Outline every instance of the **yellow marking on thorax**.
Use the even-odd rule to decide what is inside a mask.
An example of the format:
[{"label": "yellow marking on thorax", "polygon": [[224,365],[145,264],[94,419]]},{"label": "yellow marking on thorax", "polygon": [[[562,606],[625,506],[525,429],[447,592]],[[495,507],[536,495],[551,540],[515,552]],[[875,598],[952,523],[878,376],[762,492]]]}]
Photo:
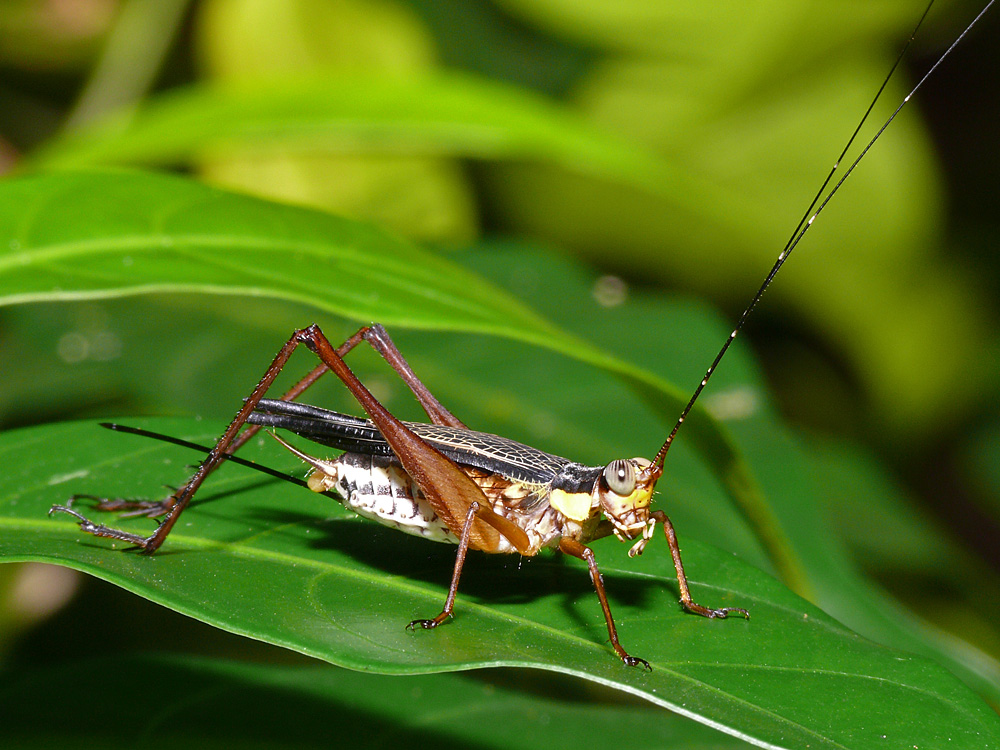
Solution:
[{"label": "yellow marking on thorax", "polygon": [[560,489],[552,489],[549,499],[550,506],[568,518],[578,522],[586,521],[592,514],[592,496],[588,493],[569,493]]}]

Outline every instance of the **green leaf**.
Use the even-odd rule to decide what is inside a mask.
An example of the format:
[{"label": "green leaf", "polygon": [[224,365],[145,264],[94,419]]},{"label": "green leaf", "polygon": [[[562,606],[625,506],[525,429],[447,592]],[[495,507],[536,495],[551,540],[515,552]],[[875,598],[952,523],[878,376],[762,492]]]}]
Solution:
[{"label": "green leaf", "polygon": [[[401,677],[388,677],[315,666],[302,667],[234,663],[165,655],[151,656],[127,655],[5,673],[0,691],[0,717],[8,743],[21,748],[67,747],[68,736],[89,747],[128,746],[142,736],[159,747],[240,748],[419,747],[517,747],[528,741],[532,747],[577,748],[584,728],[591,743],[609,745],[621,738],[622,727],[628,727],[630,745],[638,749],[681,745],[692,750],[725,750],[748,747],[745,743],[680,717],[671,717],[651,706],[614,701],[612,693],[595,688],[586,693],[572,680],[537,674],[529,683],[505,671]],[[116,674],[145,674],[142,703],[157,706],[156,714],[122,721],[122,707],[135,705],[135,686],[128,680],[106,678]],[[71,709],[66,703],[68,697],[79,697]],[[101,695],[100,701],[86,701],[85,696]]]},{"label": "green leaf", "polygon": [[[955,673],[962,675],[964,667],[980,673],[980,678],[994,686],[1000,677],[995,662],[954,639],[949,633],[960,633],[965,641],[990,654],[997,654],[999,643],[994,625],[1000,618],[1000,578],[988,564],[963,544],[952,528],[928,511],[890,478],[888,470],[873,459],[871,452],[842,441],[812,439],[808,457],[815,467],[819,486],[827,502],[825,515],[833,520],[832,528],[845,542],[852,560],[865,574],[927,622],[915,623],[922,641],[949,654],[962,665]],[[992,689],[979,687],[987,701],[995,698]],[[970,686],[979,682],[966,679]]]},{"label": "green leaf", "polygon": [[[863,577],[825,511],[828,493],[843,485],[875,506],[888,501],[892,488],[875,484],[858,466],[841,466],[819,474],[815,466],[824,460],[810,455],[782,423],[771,404],[764,381],[740,345],[730,350],[701,400],[726,427],[754,476],[806,575],[812,601],[859,633],[878,642],[937,659],[994,704],[1000,699],[1000,668],[995,659],[922,621]],[[563,304],[564,299],[579,299],[594,283],[585,270],[559,256],[520,252],[516,248],[493,246],[490,253],[473,255],[468,262],[483,274],[534,301],[540,312],[569,329],[583,331],[619,355],[693,389],[731,327],[694,303],[684,304],[641,289],[631,291],[627,302],[611,307]],[[668,473],[659,491],[669,493],[669,510],[676,523],[700,539],[709,540],[765,570],[772,570],[758,543],[748,543],[742,532],[749,526],[734,517],[716,478],[700,475],[698,462],[688,462],[683,448],[689,437],[682,430],[668,460]],[[584,430],[584,444],[609,437],[613,446],[638,446],[638,455],[648,450],[628,438],[633,425],[653,443],[655,430],[635,421],[642,405],[622,405],[614,393],[598,388],[580,370],[571,375],[546,362],[545,375],[562,383],[579,381],[578,388],[550,398],[568,402],[561,409],[571,415],[563,428],[568,431]],[[907,534],[912,530],[897,517],[892,525],[877,526],[879,534]],[[544,279],[545,293],[520,281],[525,278]],[[587,413],[578,404],[600,403],[603,413]],[[522,382],[527,374],[510,372],[509,381]],[[601,417],[609,412],[629,415],[625,420]],[[529,414],[542,408],[536,402],[521,412]],[[982,587],[980,575],[972,579],[974,587]],[[581,445],[573,455],[589,455]]]},{"label": "green leaf", "polygon": [[189,180],[150,174],[120,172],[84,173],[73,172],[6,181],[0,184],[3,206],[0,210],[0,305],[49,300],[72,300],[159,291],[274,296],[313,304],[322,298],[325,310],[356,319],[380,318],[419,327],[453,327],[462,319],[470,329],[502,333],[520,329],[532,339],[561,338],[553,328],[523,305],[514,303],[486,281],[368,225],[214,190]]},{"label": "green leaf", "polygon": [[410,76],[351,76],[328,72],[322,76],[256,80],[249,84],[198,85],[164,94],[143,105],[52,141],[30,161],[33,168],[127,165],[189,164],[209,155],[215,158],[319,153],[430,155],[543,162],[616,184],[627,184],[651,194],[664,196],[693,213],[726,224],[732,221],[715,208],[707,184],[645,149],[591,125],[569,109],[540,95],[489,79],[451,72],[424,73]]},{"label": "green leaf", "polygon": [[[484,279],[419,248],[367,226],[317,212],[270,203],[211,189],[187,180],[140,173],[86,172],[44,175],[0,183],[0,305],[45,300],[74,300],[155,292],[188,292],[282,298],[364,323],[376,320],[388,326],[488,333],[542,346],[619,374],[664,412],[678,415],[686,399],[662,379],[605,353],[563,332]],[[747,469],[718,425],[703,412],[693,414],[685,430],[715,466],[737,504],[754,524],[785,580],[802,592],[807,589],[802,571]]]},{"label": "green leaf", "polygon": [[[786,1],[746,3],[578,3],[505,1],[529,22],[610,52],[592,63],[573,91],[580,115],[606,130],[647,146],[683,173],[691,173],[712,186],[713,213],[729,216],[725,221],[692,221],[672,203],[641,192],[589,180],[541,165],[502,165],[485,173],[492,214],[522,236],[538,237],[631,277],[640,275],[703,292],[729,310],[744,302],[764,274],[863,113],[920,13],[912,2],[879,3],[862,16],[849,5],[830,3],[814,6]],[[990,344],[990,326],[981,311],[989,308],[942,242],[942,183],[928,136],[914,115],[914,103],[898,118],[817,222],[758,314],[796,320],[842,359],[870,400],[855,425],[880,437],[889,451],[928,442],[990,386],[980,352]],[[866,141],[908,92],[899,75],[887,87],[856,147]],[[827,409],[840,416],[854,406],[849,398],[838,404],[826,393]],[[789,383],[809,377],[781,364]],[[942,23],[940,2],[928,22]]]},{"label": "green leaf", "polygon": [[[598,63],[577,90],[578,111],[495,81],[450,73],[423,74],[390,80],[329,74],[321,78],[260,81],[238,86],[199,86],[172,92],[52,144],[35,158],[35,165],[164,164],[197,165],[227,186],[375,218],[422,237],[469,237],[472,204],[447,174],[396,161],[357,172],[356,158],[391,155],[395,158],[468,157],[502,162],[485,173],[485,194],[490,213],[518,234],[539,237],[624,272],[686,283],[735,303],[775,257],[807,195],[811,195],[890,64],[863,45],[844,45],[839,34],[876,37],[896,27],[901,35],[914,21],[900,3],[860,20],[842,7],[805,15],[781,1],[735,25],[722,7],[707,21],[704,9],[673,8],[656,20],[717,33],[719,44],[705,44],[704,35],[667,34],[662,57],[612,58]],[[988,337],[982,301],[969,293],[970,279],[935,256],[934,237],[940,233],[938,179],[926,136],[910,118],[900,118],[819,222],[806,243],[811,260],[795,262],[796,283],[776,285],[771,297],[803,317],[844,355],[870,395],[875,418],[901,443],[916,442],[983,389],[989,373],[973,364]],[[900,102],[906,91],[891,83],[885,101]],[[334,153],[346,161],[339,163],[309,158]],[[910,271],[906,279],[894,271],[903,265]]]},{"label": "green leaf", "polygon": [[[499,4],[508,12],[559,37],[569,38],[585,46],[611,51],[619,56],[663,57],[698,71],[691,61],[710,62],[719,67],[730,79],[753,75],[770,60],[774,66],[787,62],[787,52],[779,45],[789,37],[803,38],[807,46],[793,58],[800,64],[802,55],[821,56],[848,40],[873,36],[912,21],[913,8],[904,1],[881,3],[862,16],[837,5],[809,8],[790,0],[767,0],[753,4],[752,12],[737,0],[726,0],[706,6],[677,2],[650,4],[635,2],[608,4],[595,0],[571,3],[558,0],[499,0]],[[722,81],[715,81],[716,88],[724,85]],[[731,22],[737,16],[740,23]]]},{"label": "green leaf", "polygon": [[[647,454],[661,441],[666,428],[652,417],[676,414],[679,407],[657,377],[580,343],[480,277],[371,229],[318,214],[220,193],[185,181],[148,175],[100,174],[58,175],[0,183],[9,213],[0,226],[12,228],[0,247],[9,247],[5,269],[17,283],[7,288],[13,301],[15,288],[29,286],[47,273],[61,288],[55,292],[35,288],[33,299],[59,299],[81,287],[88,297],[111,296],[110,306],[126,304],[118,295],[140,292],[148,278],[125,271],[93,277],[103,258],[94,248],[135,265],[135,248],[123,252],[121,244],[135,241],[154,259],[162,252],[173,263],[148,266],[159,275],[152,288],[164,291],[216,292],[225,287],[203,284],[223,256],[259,253],[260,287],[242,285],[240,262],[229,263],[234,273],[218,275],[236,296],[161,295],[159,306],[122,313],[139,328],[127,342],[128,358],[108,365],[136,380],[149,380],[149,362],[163,362],[161,379],[171,387],[193,367],[205,368],[196,399],[210,407],[209,413],[229,414],[235,407],[227,393],[241,394],[238,378],[222,389],[222,373],[238,367],[249,386],[292,324],[302,325],[318,309],[354,316],[358,288],[378,293],[363,310],[384,321],[383,308],[403,326],[461,331],[509,331],[510,340],[401,333],[396,337],[416,368],[455,411],[477,427],[513,436],[581,460],[606,461],[610,455]],[[727,420],[767,491],[777,515],[818,594],[817,600],[865,633],[881,640],[957,661],[949,649],[930,645],[896,605],[882,601],[856,574],[825,529],[803,459],[767,413],[758,381],[735,350],[713,383],[713,394],[723,401],[737,395],[750,405],[749,418],[731,413]],[[592,298],[593,275],[577,266],[539,253],[534,248],[498,247],[470,256],[466,262],[534,304],[568,328],[575,329],[673,379],[696,380],[727,330],[708,321],[692,306],[666,305],[658,295],[636,294],[628,304],[601,309]],[[710,540],[769,570],[773,545],[763,546],[726,497],[737,478],[726,467],[746,465],[723,438],[714,445],[734,462],[697,460],[690,449],[697,422],[690,422],[670,457],[669,478],[662,482],[690,567],[699,566],[704,549],[688,541],[692,538]],[[451,552],[434,546],[438,555],[436,572],[422,578],[426,553],[416,550],[401,559],[414,563],[390,570],[398,580],[433,581],[435,592],[412,600],[395,592],[395,603],[407,610],[403,620],[440,607],[441,586],[448,578]],[[187,472],[179,466],[169,478],[161,466],[150,466],[146,482],[106,468],[101,477],[91,471],[90,486],[74,483],[50,502],[62,500],[68,492],[156,494],[163,481],[182,482]],[[653,577],[664,587],[656,597],[612,599],[626,645],[645,657],[635,634],[626,635],[628,606],[636,606],[643,618],[648,611],[676,610],[669,559],[661,556]],[[440,633],[452,633],[462,657],[474,665],[484,658],[510,658],[511,641],[483,650],[491,629],[481,625],[468,631],[473,640],[443,628]],[[202,533],[200,513],[215,519],[211,504],[184,517],[200,530],[186,541],[178,528],[178,538],[197,547],[197,554],[225,554],[230,537]],[[344,280],[327,256],[358,254],[369,269],[390,266],[400,274],[388,286],[385,273]],[[134,584],[150,595],[170,598],[170,606],[219,622],[201,610],[204,590],[194,603],[161,589],[162,579],[140,580]],[[618,572],[641,570],[648,561],[627,561],[618,545],[605,543],[598,552],[612,580]],[[526,565],[529,586],[552,591],[548,570],[565,570],[550,560],[534,560]],[[990,665],[969,654],[968,665],[954,667],[987,695]],[[257,622],[258,608],[243,622],[226,622],[241,634],[263,626],[279,644],[291,643],[272,621]],[[358,525],[357,533],[383,539],[396,551],[411,548],[416,541],[369,525]],[[278,565],[259,572],[262,587],[273,594],[284,586],[285,569]],[[594,368],[579,368],[582,360],[599,364],[610,373],[620,375],[648,401],[646,405]],[[577,575],[555,586],[585,600],[592,596],[586,576]],[[737,566],[733,581],[739,594],[752,597],[757,574]],[[234,564],[227,562],[207,569],[195,565],[190,579],[211,581]],[[311,284],[304,295],[285,274],[285,261],[297,266]],[[502,575],[506,561],[482,556],[480,576]],[[462,598],[492,591],[492,584],[475,584],[476,574],[463,581]],[[592,645],[604,642],[600,618],[589,621],[584,641]],[[22,464],[27,477],[44,470],[44,451]],[[565,623],[552,628],[543,620],[538,648],[545,652],[553,630],[563,631]],[[706,566],[696,584],[729,580],[730,568],[717,576]],[[186,319],[186,309],[213,311],[223,321]],[[106,571],[108,550],[91,542],[96,555],[89,563]],[[62,547],[80,536],[65,522]],[[123,449],[108,443],[101,457],[106,461]],[[303,259],[298,248],[311,239],[313,254]],[[159,331],[180,327],[160,346]],[[184,331],[197,331],[202,341],[185,342]],[[303,503],[315,498],[299,491],[290,502]],[[52,447],[63,461],[76,461],[76,456]],[[547,350],[524,347],[537,337]],[[276,510],[262,527],[286,517]],[[306,543],[286,552],[298,560]],[[264,294],[296,303],[282,307]],[[35,552],[44,556],[54,552],[43,543]],[[552,354],[561,350],[576,357],[576,362]],[[34,315],[24,322],[38,336]],[[208,428],[201,438],[211,442],[216,431]],[[715,703],[704,709],[709,714],[724,710]],[[319,508],[310,518],[324,518],[327,511]],[[60,339],[64,328],[56,324],[52,334]],[[603,645],[595,649],[616,664]],[[521,591],[520,577],[507,591]],[[108,487],[112,473],[122,485]],[[425,260],[436,273],[428,274],[421,265]],[[222,334],[213,341],[209,333],[218,328]],[[21,266],[33,266],[36,273],[24,273]],[[134,566],[135,556],[119,556]],[[722,562],[708,552],[704,560]],[[149,393],[159,390],[153,377]],[[300,574],[312,569],[302,561]],[[194,342],[189,354],[179,349]],[[405,309],[398,303],[410,295]],[[484,289],[493,295],[483,302]],[[243,333],[257,326],[254,336]]]},{"label": "green leaf", "polygon": [[[745,605],[753,611],[754,620],[707,621],[681,612],[669,555],[651,553],[630,561],[623,546],[611,540],[595,545],[624,644],[653,665],[653,672],[625,668],[607,648],[603,622],[584,566],[548,556],[525,560],[476,554],[464,575],[455,620],[433,632],[409,632],[403,627],[410,619],[436,613],[446,592],[454,550],[349,517],[329,498],[282,485],[237,467],[220,474],[183,519],[161,554],[150,557],[109,550],[106,542],[82,535],[68,516],[44,517],[48,505],[64,501],[68,491],[155,495],[171,464],[179,475],[188,459],[175,447],[103,431],[90,423],[69,423],[9,432],[0,437],[0,459],[7,468],[0,490],[0,554],[5,559],[56,562],[80,569],[220,627],[357,669],[408,674],[488,666],[531,666],[575,675],[620,689],[762,744],[825,747],[878,747],[890,736],[901,746],[953,742],[958,746],[1000,747],[1000,718],[938,665],[866,642],[764,574],[715,549],[688,540],[683,549],[694,595],[714,605]],[[147,424],[164,432],[210,443],[217,428],[179,420],[156,420]],[[291,463],[269,441],[261,440],[248,455],[279,466]],[[121,522],[132,529],[151,528],[148,519]]]}]

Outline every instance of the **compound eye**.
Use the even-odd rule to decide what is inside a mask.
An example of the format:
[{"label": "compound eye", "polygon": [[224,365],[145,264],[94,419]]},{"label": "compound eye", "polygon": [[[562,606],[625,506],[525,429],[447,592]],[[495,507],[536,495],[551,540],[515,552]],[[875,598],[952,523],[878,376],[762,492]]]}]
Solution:
[{"label": "compound eye", "polygon": [[636,476],[632,463],[627,460],[620,459],[612,462],[605,467],[603,474],[604,479],[609,489],[619,496],[626,497],[632,494],[636,485]]}]

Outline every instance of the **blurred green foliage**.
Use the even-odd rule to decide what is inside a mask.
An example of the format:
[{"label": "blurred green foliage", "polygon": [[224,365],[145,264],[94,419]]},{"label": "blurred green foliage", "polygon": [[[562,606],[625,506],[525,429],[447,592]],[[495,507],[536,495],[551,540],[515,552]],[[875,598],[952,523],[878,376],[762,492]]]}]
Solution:
[{"label": "blurred green foliage", "polygon": [[[461,259],[479,273],[504,274],[487,263],[495,238],[514,238],[528,257],[556,249],[587,279],[611,273],[633,289],[627,329],[565,312],[549,274],[567,269],[496,254],[521,272],[502,284],[577,336],[663,376],[662,358],[676,358],[674,384],[695,385],[716,349],[711,343],[649,354],[661,341],[643,339],[643,297],[664,300],[667,292],[704,297],[733,314],[749,299],[864,110],[921,10],[910,1],[850,2],[566,2],[559,0],[102,0],[13,0],[0,4],[0,162],[12,174],[64,166],[113,165],[174,168],[215,185],[367,221]],[[998,565],[996,293],[1000,287],[989,198],[996,182],[993,19],[897,121],[809,234],[755,316],[747,333],[771,377],[781,411],[821,435],[809,459],[826,493],[816,547],[843,549],[876,581],[921,616],[997,656]],[[0,417],[7,428],[83,417],[184,414],[226,419],[289,329],[310,322],[317,310],[300,304],[210,296],[58,302],[44,296],[0,310]],[[520,374],[545,358],[507,340],[473,346],[501,347],[524,365],[497,384],[495,362],[447,387],[449,343],[419,371],[452,400],[483,399],[500,415],[493,427],[537,442],[570,412],[512,409],[510,397],[539,374]],[[942,2],[919,37],[911,68],[891,83],[862,139],[868,138],[976,6]],[[63,601],[25,616],[11,593],[3,641],[15,650],[37,619]],[[768,562],[737,534],[726,543],[757,564]],[[835,600],[853,592],[830,586],[821,605],[846,621]],[[332,386],[315,400],[347,405]],[[821,553],[833,572],[847,557]],[[644,345],[618,348],[621,331]],[[416,338],[417,350],[437,351],[431,340]],[[0,582],[16,592],[17,573]]]}]

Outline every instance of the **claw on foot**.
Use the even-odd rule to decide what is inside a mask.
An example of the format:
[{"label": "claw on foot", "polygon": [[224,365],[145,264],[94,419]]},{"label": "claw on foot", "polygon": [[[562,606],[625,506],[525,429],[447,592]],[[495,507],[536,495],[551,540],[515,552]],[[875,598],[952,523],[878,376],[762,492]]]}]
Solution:
[{"label": "claw on foot", "polygon": [[426,619],[417,619],[410,622],[406,627],[407,630],[412,631],[418,626],[423,629],[434,629],[437,625],[436,620]]},{"label": "claw on foot", "polygon": [[750,619],[749,611],[743,608],[731,607],[712,609],[703,606],[693,602],[687,602],[682,599],[681,603],[688,611],[710,619],[725,619],[732,613],[738,614],[748,620]]},{"label": "claw on foot", "polygon": [[451,612],[443,613],[436,618],[432,619],[417,619],[410,622],[406,627],[407,630],[412,631],[418,626],[423,629],[433,629],[453,616]]},{"label": "claw on foot", "polygon": [[641,667],[648,671],[652,671],[651,667],[647,661],[638,657],[627,655],[622,658],[624,664],[630,667]]},{"label": "claw on foot", "polygon": [[745,608],[728,607],[726,608],[721,608],[712,610],[708,617],[723,619],[727,618],[729,614],[736,613],[748,620],[750,619],[750,614]]},{"label": "claw on foot", "polygon": [[[49,518],[56,513],[66,513],[76,518],[83,528],[85,524],[90,525],[94,525],[82,515],[73,509],[68,505],[54,505],[49,509],[48,514]],[[69,502],[70,503],[78,496],[73,496]]]}]

